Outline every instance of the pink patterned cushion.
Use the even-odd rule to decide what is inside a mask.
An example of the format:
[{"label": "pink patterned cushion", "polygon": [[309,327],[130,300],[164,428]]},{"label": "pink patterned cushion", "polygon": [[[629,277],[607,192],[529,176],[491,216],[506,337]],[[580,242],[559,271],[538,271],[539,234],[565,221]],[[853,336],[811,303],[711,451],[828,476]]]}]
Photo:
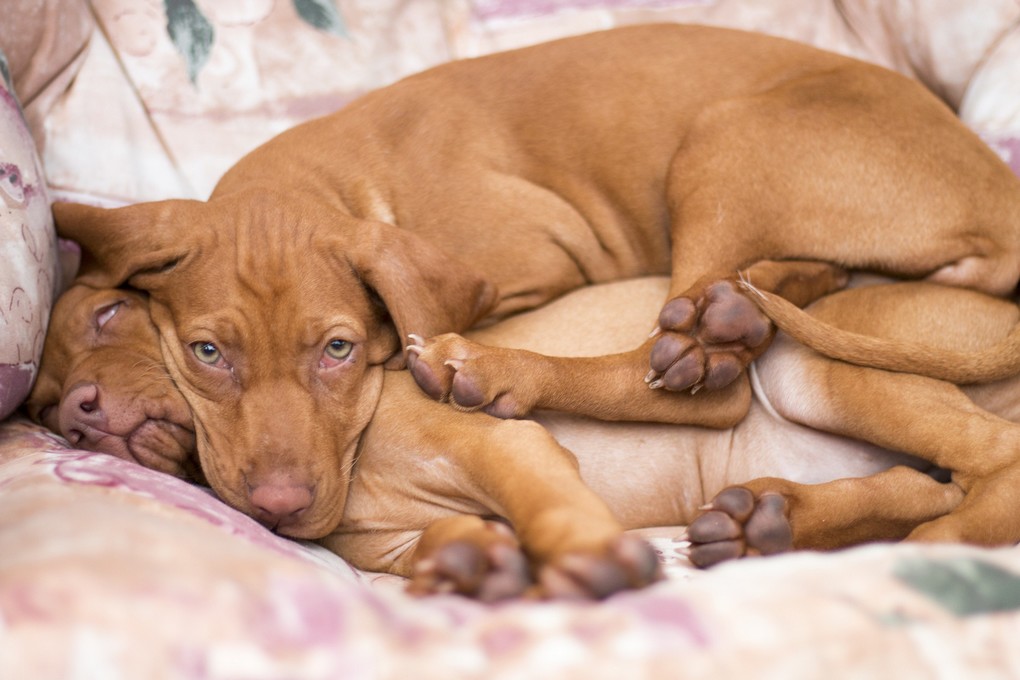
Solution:
[{"label": "pink patterned cushion", "polygon": [[0,419],[7,417],[26,397],[35,377],[50,309],[58,280],[57,241],[51,220],[45,180],[40,162],[19,105],[6,84],[0,80],[0,264],[0,401]]}]

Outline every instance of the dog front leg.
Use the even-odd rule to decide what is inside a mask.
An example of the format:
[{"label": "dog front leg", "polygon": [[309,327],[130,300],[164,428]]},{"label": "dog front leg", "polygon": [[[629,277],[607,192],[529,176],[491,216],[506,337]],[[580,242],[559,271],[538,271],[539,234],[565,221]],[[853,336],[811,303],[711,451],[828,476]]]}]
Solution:
[{"label": "dog front leg", "polygon": [[777,294],[798,306],[804,306],[845,286],[848,280],[848,272],[832,264],[812,261],[779,261],[763,260],[738,273],[724,277],[712,275],[703,277],[668,301],[660,313],[649,360],[650,370],[645,380],[652,387],[677,392],[704,388],[713,391],[726,387],[739,377],[748,365],[768,348],[776,332],[775,326],[743,289],[739,282],[747,281],[759,289]]},{"label": "dog front leg", "polygon": [[[427,395],[464,410],[481,410],[500,418],[522,418],[536,409],[548,409],[607,420],[657,422],[729,428],[745,417],[751,394],[746,378],[739,377],[744,367],[765,350],[774,334],[774,326],[737,284],[743,278],[759,288],[777,293],[797,305],[804,305],[846,284],[846,272],[827,263],[762,261],[727,279],[707,278],[695,285],[697,302],[677,298],[666,305],[654,336],[636,350],[595,357],[553,357],[521,350],[485,346],[452,333],[430,339],[414,338],[408,349],[409,365],[416,382]],[[598,334],[604,313],[594,308],[588,333]],[[700,381],[711,389],[692,396],[678,392]],[[678,300],[690,302],[691,316],[681,319]],[[647,388],[636,376],[646,374]]]},{"label": "dog front leg", "polygon": [[751,391],[746,379],[736,380],[720,390],[694,395],[651,389],[637,377],[644,368],[652,341],[639,350],[596,357],[553,357],[525,350],[494,347],[474,342],[456,334],[447,334],[427,340],[419,339],[409,349],[409,368],[420,388],[431,397],[463,411],[481,411],[499,418],[523,418],[540,408],[612,421],[653,422],[702,426],[721,429],[731,427],[744,418],[750,403]]},{"label": "dog front leg", "polygon": [[[459,471],[458,493],[507,521],[528,560],[538,595],[556,598],[602,598],[620,590],[645,586],[660,578],[659,563],[651,547],[639,538],[627,535],[606,504],[582,480],[575,456],[557,443],[546,429],[533,421],[499,420],[480,414],[459,414],[430,403],[443,427],[429,429],[429,446],[443,452],[450,466]],[[485,569],[516,572],[516,568],[507,565],[506,547],[510,545],[495,524],[457,519],[432,528],[415,555],[424,560],[436,559],[436,553],[461,550],[453,545],[468,540],[483,553],[503,552],[505,557],[486,559]],[[494,573],[494,581],[504,577]]]},{"label": "dog front leg", "polygon": [[[504,596],[523,590],[544,596],[599,598],[623,589],[641,587],[659,579],[658,561],[650,545],[626,533],[605,502],[583,482],[575,455],[558,444],[549,431],[534,421],[496,419],[480,413],[460,413],[426,398],[405,372],[389,372],[375,417],[365,433],[342,528],[346,532],[374,533],[379,529],[423,532],[420,539],[404,542],[387,570],[413,577],[417,592],[461,592],[484,597]],[[513,556],[517,545],[527,564],[527,579],[521,578],[520,559]],[[395,554],[393,539],[387,538],[385,551]],[[380,555],[382,545],[371,551]]]},{"label": "dog front leg", "polygon": [[640,539],[626,534],[605,503],[582,481],[576,457],[557,443],[545,428],[532,421],[501,421],[469,413],[474,416],[473,426],[482,429],[478,450],[463,450],[475,477],[482,502],[509,521],[530,561],[539,592],[547,597],[602,598],[621,590],[645,586],[661,578],[658,561],[651,547]]}]

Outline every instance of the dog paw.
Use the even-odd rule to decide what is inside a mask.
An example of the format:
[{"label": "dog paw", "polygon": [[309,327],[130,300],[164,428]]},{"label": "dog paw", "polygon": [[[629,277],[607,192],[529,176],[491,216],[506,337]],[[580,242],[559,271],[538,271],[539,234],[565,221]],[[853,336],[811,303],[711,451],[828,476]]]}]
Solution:
[{"label": "dog paw", "polygon": [[793,535],[788,516],[788,505],[784,496],[778,493],[767,492],[756,498],[750,490],[742,487],[730,487],[720,492],[706,508],[705,512],[695,519],[687,528],[687,538],[690,543],[687,553],[690,560],[697,567],[706,568],[723,561],[746,556],[769,555],[792,550]]},{"label": "dog paw", "polygon": [[651,350],[650,369],[645,381],[654,389],[663,388],[672,391],[696,390],[703,387],[710,390],[721,389],[737,378],[751,361],[764,350],[774,331],[772,323],[740,289],[736,280],[724,279],[709,284],[697,298],[680,297],[670,300],[661,310],[657,330],[661,333]]},{"label": "dog paw", "polygon": [[645,541],[635,536],[623,535],[614,540],[603,553],[570,552],[539,569],[538,579],[541,592],[545,597],[557,599],[603,599],[620,591],[641,588],[662,579],[662,574],[658,559],[652,547]]},{"label": "dog paw", "polygon": [[411,344],[407,346],[408,368],[422,391],[435,400],[448,403],[462,410],[481,410],[490,415],[504,419],[525,417],[531,409],[531,404],[521,396],[520,376],[513,366],[512,358],[513,351],[481,345],[468,340],[457,334],[446,334],[425,340],[419,336],[410,336]]},{"label": "dog paw", "polygon": [[457,540],[440,547],[426,558],[417,561],[407,589],[410,594],[423,595],[454,593],[489,602],[522,596],[533,585],[527,560],[519,547],[500,542],[483,546],[467,540]]}]

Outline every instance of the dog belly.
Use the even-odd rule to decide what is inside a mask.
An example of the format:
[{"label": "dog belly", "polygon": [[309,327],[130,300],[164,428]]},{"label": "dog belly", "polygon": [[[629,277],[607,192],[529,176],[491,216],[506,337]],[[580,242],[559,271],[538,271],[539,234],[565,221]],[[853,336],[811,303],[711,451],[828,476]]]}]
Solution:
[{"label": "dog belly", "polygon": [[725,468],[721,469],[710,462],[704,465],[706,494],[713,495],[727,485],[738,484],[760,477],[777,477],[804,484],[817,484],[841,478],[868,476],[897,465],[907,465],[920,469],[930,468],[928,463],[904,454],[887,450],[865,442],[820,431],[784,419],[756,398],[746,419],[734,429],[732,448]]},{"label": "dog belly", "polygon": [[778,477],[805,484],[816,484],[840,478],[866,476],[899,464],[925,469],[929,465],[918,459],[861,442],[811,429],[785,420],[756,399],[744,421],[731,430],[641,423],[608,423],[560,414],[542,414],[538,419],[578,459],[583,479],[609,506],[626,528],[636,528],[687,524],[696,516],[698,508],[727,486],[743,483],[761,477]]},{"label": "dog belly", "polygon": [[544,413],[536,417],[579,461],[582,478],[609,506],[618,519],[628,528],[684,524],[693,517],[698,507],[705,502],[700,479],[699,458],[725,455],[724,446],[729,432],[694,427],[641,423],[606,422],[560,413]]}]

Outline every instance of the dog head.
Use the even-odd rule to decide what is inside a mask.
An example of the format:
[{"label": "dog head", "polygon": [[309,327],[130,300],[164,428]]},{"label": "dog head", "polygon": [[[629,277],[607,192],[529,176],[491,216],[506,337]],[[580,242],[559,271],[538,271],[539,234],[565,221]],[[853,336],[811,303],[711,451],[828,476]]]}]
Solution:
[{"label": "dog head", "polygon": [[75,446],[133,460],[145,466],[184,478],[201,479],[194,466],[195,440],[191,412],[163,366],[157,332],[150,320],[148,301],[143,294],[126,290],[94,289],[77,283],[65,292],[54,305],[37,381],[26,403],[31,418],[64,435]]},{"label": "dog head", "polygon": [[496,294],[488,283],[427,242],[393,226],[352,217],[311,197],[274,195],[270,190],[252,189],[201,202],[174,200],[107,210],[71,204],[53,206],[59,233],[83,246],[82,282],[111,287],[127,284],[149,293],[152,319],[158,327],[164,364],[192,410],[201,467],[212,488],[229,504],[287,535],[313,539],[330,533],[341,521],[358,440],[373,414],[381,390],[383,365],[401,365],[401,338],[413,333],[425,336],[466,327],[488,310]]}]

